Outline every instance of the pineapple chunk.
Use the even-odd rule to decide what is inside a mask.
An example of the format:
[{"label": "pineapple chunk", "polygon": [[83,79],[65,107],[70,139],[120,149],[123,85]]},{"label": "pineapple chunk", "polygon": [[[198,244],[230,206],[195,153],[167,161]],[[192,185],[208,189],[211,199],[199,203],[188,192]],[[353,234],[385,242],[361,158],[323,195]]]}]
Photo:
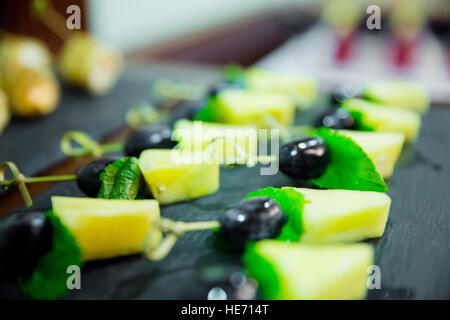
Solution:
[{"label": "pineapple chunk", "polygon": [[275,93],[270,93],[257,91],[241,90],[233,90],[225,90],[218,95],[217,100],[217,121],[228,124],[243,125],[247,125],[254,126],[258,128],[277,128],[280,126],[285,127],[292,126],[294,119],[295,107],[291,99],[286,95]]},{"label": "pineapple chunk", "polygon": [[296,76],[269,71],[257,68],[249,68],[245,74],[245,85],[251,90],[279,93],[283,93],[289,95],[297,103],[301,106],[309,107],[316,101],[318,88],[317,81],[311,77],[307,76]]},{"label": "pineapple chunk", "polygon": [[[156,244],[160,242],[162,234],[155,226],[159,224],[160,216],[159,204],[154,200],[112,200],[89,198],[82,198],[54,196],[52,200],[53,211],[61,220],[75,238],[82,252],[83,260],[103,259],[132,254],[141,253],[146,241]],[[148,232],[153,228],[152,232]]]},{"label": "pineapple chunk", "polygon": [[343,190],[321,190],[301,188],[294,189],[304,196],[305,201],[302,215],[303,229],[303,233],[300,241],[310,243],[325,243],[338,242],[359,241],[364,239],[381,237],[384,232],[389,213],[391,201],[388,195],[378,192]]},{"label": "pineapple chunk", "polygon": [[360,99],[347,99],[342,105],[346,110],[361,112],[363,115],[363,122],[378,132],[399,132],[404,134],[406,142],[411,142],[416,139],[420,128],[421,120],[419,115],[415,112],[407,110],[397,109]]},{"label": "pineapple chunk", "polygon": [[386,179],[392,175],[395,164],[399,157],[404,143],[405,138],[404,134],[400,133],[369,132],[342,130],[337,130],[338,133],[348,137],[355,141],[368,155],[372,160],[377,170],[382,177]]},{"label": "pineapple chunk", "polygon": [[139,164],[142,173],[155,199],[161,204],[168,204],[176,202],[200,197],[217,192],[219,185],[219,164],[205,152],[191,152],[187,150],[150,149],[142,152],[139,159]]},{"label": "pineapple chunk", "polygon": [[179,120],[174,127],[173,135],[180,142],[180,149],[195,152],[205,151],[211,153],[218,163],[225,164],[245,164],[257,155],[257,129],[250,126],[240,126],[203,122],[199,121]]},{"label": "pineapple chunk", "polygon": [[367,286],[368,269],[373,263],[373,248],[367,244],[304,245],[306,244],[289,243],[273,240],[264,240],[256,243],[248,248],[244,256],[244,263],[249,274],[256,279],[261,290],[263,299],[304,300],[331,300],[362,299],[366,296]]},{"label": "pineapple chunk", "polygon": [[426,90],[418,84],[405,82],[384,81],[382,82],[374,82],[366,84],[363,91],[364,97],[375,102],[399,108],[407,109],[421,113],[425,112],[429,109],[430,99]]}]

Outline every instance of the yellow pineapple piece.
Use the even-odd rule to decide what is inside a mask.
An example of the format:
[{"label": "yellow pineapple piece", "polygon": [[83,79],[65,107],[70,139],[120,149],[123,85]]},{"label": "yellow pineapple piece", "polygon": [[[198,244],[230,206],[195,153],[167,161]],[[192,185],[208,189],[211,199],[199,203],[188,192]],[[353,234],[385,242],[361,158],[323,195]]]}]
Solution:
[{"label": "yellow pineapple piece", "polygon": [[262,294],[262,299],[299,300],[337,300],[362,299],[366,296],[367,286],[368,269],[373,263],[373,250],[371,246],[366,244],[343,244],[321,245],[309,245],[294,243],[289,243],[273,240],[262,240],[247,248],[244,258],[245,267],[251,276],[257,280]]},{"label": "yellow pineapple piece", "polygon": [[365,85],[363,93],[364,97],[375,102],[399,108],[412,110],[420,113],[424,113],[429,109],[430,99],[428,92],[419,84],[407,82],[389,81],[375,81],[377,82],[372,82]]},{"label": "yellow pineapple piece", "polygon": [[375,103],[361,99],[349,99],[342,103],[342,107],[350,111],[356,111],[362,113],[363,120],[364,124],[374,129],[374,131],[381,132],[397,132],[405,134],[405,138],[406,142],[413,142],[417,137],[419,130],[420,130],[421,120],[420,116],[415,112],[391,107]]},{"label": "yellow pineapple piece", "polygon": [[299,75],[297,76],[270,71],[258,68],[250,68],[245,73],[245,83],[248,89],[253,90],[278,93],[286,94],[294,100],[298,105],[306,107],[310,106],[317,100],[318,90],[317,81],[312,77],[304,75],[303,76]]},{"label": "yellow pineapple piece", "polygon": [[349,137],[357,143],[368,155],[372,160],[377,170],[382,177],[386,179],[392,175],[395,165],[400,155],[405,139],[404,134],[400,133],[369,132],[345,130],[337,130],[339,134]]},{"label": "yellow pineapple piece", "polygon": [[364,239],[381,237],[384,232],[390,209],[391,199],[385,193],[365,191],[341,190],[323,190],[300,188],[294,189],[304,196],[305,201],[302,215],[303,231],[300,241],[310,243],[323,243],[340,242],[359,241]]},{"label": "yellow pineapple piece", "polygon": [[118,200],[54,196],[52,199],[53,211],[61,220],[75,238],[81,250],[84,261],[98,259],[103,259],[126,255],[141,253],[147,241],[157,244],[161,238],[161,233],[157,227],[160,221],[160,212],[158,202],[154,200]]},{"label": "yellow pineapple piece", "polygon": [[209,152],[218,163],[225,164],[245,164],[257,155],[257,128],[249,126],[241,126],[212,123],[198,121],[180,120],[174,126],[173,134],[180,144],[180,149],[200,152],[204,151]]},{"label": "yellow pineapple piece", "polygon": [[219,164],[205,152],[191,152],[187,150],[150,149],[142,152],[139,159],[139,165],[142,173],[155,199],[161,204],[167,204],[197,198],[217,192],[219,185]]},{"label": "yellow pineapple piece", "polygon": [[271,93],[258,91],[242,90],[233,90],[225,90],[218,95],[216,109],[217,121],[222,123],[240,125],[247,125],[254,126],[258,128],[275,128],[292,126],[294,119],[295,107],[292,101],[287,95],[276,93]]}]

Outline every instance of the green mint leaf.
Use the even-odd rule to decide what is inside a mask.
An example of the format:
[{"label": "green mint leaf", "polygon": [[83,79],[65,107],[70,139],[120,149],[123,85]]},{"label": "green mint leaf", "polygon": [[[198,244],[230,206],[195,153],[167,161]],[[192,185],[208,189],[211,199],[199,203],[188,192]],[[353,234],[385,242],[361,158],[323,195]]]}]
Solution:
[{"label": "green mint leaf", "polygon": [[337,131],[326,128],[321,128],[316,130],[312,130],[310,134],[322,137],[330,149],[331,153],[331,161],[323,175],[318,178],[311,180],[315,185],[321,188],[334,189],[342,189],[366,191],[386,192],[388,188],[381,176],[376,170],[375,166],[370,158],[358,144],[354,142],[351,138],[339,135]]},{"label": "green mint leaf", "polygon": [[258,242],[248,243],[245,252],[243,256],[243,260],[246,270],[251,277],[257,280],[261,294],[262,299],[271,300],[276,299],[279,293],[280,289],[280,283],[279,276],[273,265],[267,260],[261,254],[258,250]]},{"label": "green mint leaf", "polygon": [[350,113],[350,114],[353,118],[355,122],[357,130],[362,131],[374,131],[374,128],[367,124],[366,120],[365,122],[365,117],[363,113],[359,111],[353,110],[348,112]]},{"label": "green mint leaf", "polygon": [[125,157],[120,160],[115,161],[106,167],[104,171],[100,175],[100,179],[102,182],[98,197],[99,198],[110,199],[114,199],[135,200],[138,194],[141,186],[141,177],[140,170],[137,158],[133,157]]},{"label": "green mint leaf", "polygon": [[52,210],[48,210],[47,214],[53,226],[52,250],[41,258],[31,276],[25,281],[19,277],[19,284],[23,292],[33,298],[38,299],[56,299],[61,297],[67,293],[67,279],[71,275],[67,273],[67,268],[73,265],[82,267],[82,260],[81,251],[76,242],[74,237],[62,223],[59,218],[54,214]]},{"label": "green mint leaf", "polygon": [[210,97],[205,105],[195,114],[194,119],[196,121],[212,122],[216,122],[218,119],[218,110],[219,112],[217,97]]},{"label": "green mint leaf", "polygon": [[303,230],[302,215],[304,200],[303,195],[292,188],[284,188],[282,189],[270,187],[266,187],[255,192],[252,192],[247,195],[247,198],[251,197],[262,196],[270,198],[277,201],[285,215],[288,217],[288,221],[282,229],[280,235],[275,239],[282,240],[299,241]]}]

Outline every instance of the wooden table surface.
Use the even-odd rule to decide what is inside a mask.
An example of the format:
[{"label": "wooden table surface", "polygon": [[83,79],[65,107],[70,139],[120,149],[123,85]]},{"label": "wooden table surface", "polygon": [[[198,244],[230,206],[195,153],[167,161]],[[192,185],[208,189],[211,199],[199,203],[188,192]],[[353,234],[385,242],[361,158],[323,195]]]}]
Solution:
[{"label": "wooden table surface", "polygon": [[[450,128],[450,109],[434,105],[424,117],[421,134],[415,146],[410,146],[405,149],[393,176],[388,182],[392,205],[386,232],[382,238],[372,241],[376,251],[375,263],[381,268],[381,290],[369,290],[368,299],[450,299],[450,199],[449,195],[450,177]],[[64,160],[59,148],[59,140],[64,132],[71,129],[84,130],[97,139],[105,138],[124,126],[126,110],[138,101],[148,100],[151,81],[159,77],[167,77],[199,83],[211,83],[219,78],[219,69],[207,66],[165,64],[148,67],[129,67],[113,92],[104,98],[93,98],[81,93],[64,89],[61,106],[55,114],[43,119],[24,122],[14,122],[0,138],[0,161],[13,160],[28,175],[37,174]],[[205,266],[218,264],[233,267],[241,267],[240,255],[223,251],[217,244],[213,232],[203,231],[186,234],[176,245],[167,258],[159,262],[151,262],[139,256],[135,256],[88,263],[82,270],[82,289],[70,291],[66,299],[205,299],[209,288],[199,279],[199,270]],[[247,193],[268,185],[278,187],[292,185],[292,181],[281,174],[274,176],[260,176],[258,166],[253,168],[222,169],[220,190],[216,194],[191,201],[162,207],[162,216],[185,221],[194,221],[216,219],[225,206],[240,201]],[[51,195],[83,196],[73,182],[63,182],[55,185],[34,198],[34,208],[49,208]],[[2,283],[0,287],[0,298],[18,298],[23,297],[14,283]],[[8,205],[8,194],[0,198],[0,208]]]}]

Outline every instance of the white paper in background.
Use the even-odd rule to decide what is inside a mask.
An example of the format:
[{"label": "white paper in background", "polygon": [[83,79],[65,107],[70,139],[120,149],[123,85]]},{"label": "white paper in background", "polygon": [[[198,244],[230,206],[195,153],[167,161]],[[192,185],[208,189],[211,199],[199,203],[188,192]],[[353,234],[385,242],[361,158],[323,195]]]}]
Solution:
[{"label": "white paper in background", "polygon": [[360,82],[362,83],[375,80],[403,80],[419,82],[430,90],[432,100],[436,103],[450,103],[450,72],[446,64],[446,57],[444,47],[432,34],[428,33],[421,35],[420,43],[415,52],[414,63],[409,69],[401,71],[393,67],[389,45],[389,37],[375,33],[371,35],[367,32],[359,35],[357,39],[353,58],[343,65],[339,65],[334,62],[334,54],[336,42],[336,38],[333,30],[326,26],[319,24],[302,34],[296,36],[259,61],[257,66],[276,71],[294,74],[310,74],[316,77],[320,82],[321,91],[329,92],[338,86],[350,81]]}]

